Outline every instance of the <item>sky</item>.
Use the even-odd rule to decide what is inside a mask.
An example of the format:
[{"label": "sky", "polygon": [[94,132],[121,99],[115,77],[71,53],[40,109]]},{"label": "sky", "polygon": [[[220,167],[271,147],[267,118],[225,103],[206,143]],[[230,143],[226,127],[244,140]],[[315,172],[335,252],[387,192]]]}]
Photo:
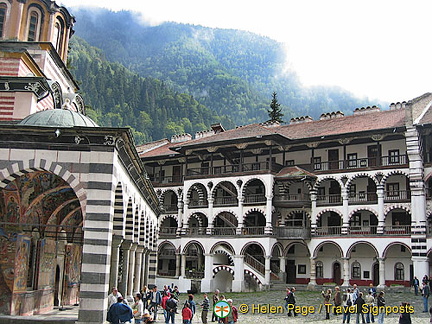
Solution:
[{"label": "sky", "polygon": [[73,15],[73,6],[88,5],[110,9],[116,11],[124,9],[138,12],[144,20],[154,25],[169,21],[199,25],[215,28],[230,28],[250,31],[273,39],[285,44],[287,51],[287,66],[296,72],[304,86],[315,85],[340,86],[358,96],[390,102],[407,101],[428,92],[432,92],[432,45],[431,24],[432,0],[265,0],[115,0],[61,0],[57,2],[67,7]]}]

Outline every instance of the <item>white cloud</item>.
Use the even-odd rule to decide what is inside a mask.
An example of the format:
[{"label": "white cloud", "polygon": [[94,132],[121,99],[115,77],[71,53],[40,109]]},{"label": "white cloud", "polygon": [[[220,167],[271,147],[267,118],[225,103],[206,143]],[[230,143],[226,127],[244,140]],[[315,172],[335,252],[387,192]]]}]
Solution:
[{"label": "white cloud", "polygon": [[[210,27],[231,28],[247,30],[273,38],[288,45],[289,63],[298,74],[305,85],[323,84],[340,86],[356,94],[389,101],[398,101],[407,100],[432,90],[429,79],[432,74],[432,64],[430,64],[430,14],[432,7],[432,2],[428,0],[405,1],[375,0],[352,1],[342,0],[270,0],[266,1],[224,0],[182,0],[136,0],[110,1],[92,0],[91,5],[116,10],[126,9],[140,12],[144,18],[154,24],[165,21],[198,24]],[[80,0],[62,0],[65,6],[87,5],[88,1]]]}]

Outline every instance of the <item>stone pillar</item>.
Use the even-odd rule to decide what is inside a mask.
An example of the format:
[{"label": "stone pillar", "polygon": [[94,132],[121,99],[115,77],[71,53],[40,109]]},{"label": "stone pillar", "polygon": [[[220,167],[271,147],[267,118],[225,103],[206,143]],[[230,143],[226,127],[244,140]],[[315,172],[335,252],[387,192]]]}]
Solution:
[{"label": "stone pillar", "polygon": [[341,234],[343,235],[347,235],[349,232],[349,200],[348,189],[346,188],[342,188],[342,192],[341,192],[343,204],[342,206],[343,216]]},{"label": "stone pillar", "polygon": [[241,235],[243,230],[243,223],[244,219],[243,214],[243,208],[244,198],[245,197],[241,196],[239,198],[239,214],[240,216],[238,221],[238,225],[236,230],[236,234],[239,235]]},{"label": "stone pillar", "polygon": [[270,287],[271,273],[270,260],[271,262],[271,256],[267,255],[266,257],[265,255],[265,279],[264,286],[265,284],[268,288]]},{"label": "stone pillar", "polygon": [[212,235],[213,229],[214,216],[213,213],[213,207],[214,199],[211,197],[209,197],[208,200],[209,214],[208,225],[206,233],[208,235]]},{"label": "stone pillar", "polygon": [[385,221],[384,208],[384,186],[383,184],[379,184],[378,186],[377,184],[377,189],[378,209],[378,221],[377,234],[383,234],[384,232]]},{"label": "stone pillar", "polygon": [[149,255],[149,262],[148,281],[148,285],[154,285],[156,282],[157,262],[157,252],[153,250],[150,250]]},{"label": "stone pillar", "polygon": [[234,255],[234,279],[232,285],[232,291],[235,292],[240,292],[244,291],[245,286],[244,285],[244,256],[242,255]]},{"label": "stone pillar", "polygon": [[[22,21],[23,15],[24,2],[20,1],[17,1],[16,4],[18,8],[17,13],[17,20],[16,20],[14,25],[12,26],[13,22],[8,19],[8,24],[10,24],[9,33],[9,38],[16,38],[25,37],[26,31],[25,29],[21,30]],[[5,27],[7,28],[6,24]]]},{"label": "stone pillar", "polygon": [[181,265],[180,270],[181,268],[181,274],[180,274],[182,278],[185,278],[186,276],[186,254],[183,253],[179,255],[181,255]]},{"label": "stone pillar", "polygon": [[148,252],[147,248],[144,248],[143,257],[143,261],[141,275],[141,287],[139,288],[142,288],[148,284],[148,267],[149,263],[148,256]]},{"label": "stone pillar", "polygon": [[136,258],[135,265],[135,276],[133,292],[134,294],[141,291],[142,286],[141,285],[142,274],[143,264],[143,255],[144,247],[139,245],[137,248],[135,253],[136,255],[135,260]]},{"label": "stone pillar", "polygon": [[112,244],[111,264],[110,267],[110,289],[113,287],[118,287],[118,283],[119,279],[118,277],[119,273],[118,268],[119,270],[119,262],[120,246],[123,240],[123,238],[117,235],[113,235]]},{"label": "stone pillar", "polygon": [[[105,322],[107,311],[107,297],[109,289],[112,236],[112,224],[110,230],[110,223],[112,222],[114,213],[114,193],[111,189],[111,186],[107,186],[107,189],[93,189],[87,188],[86,205],[86,215],[84,225],[82,255],[79,311],[77,323],[84,324],[99,324]],[[100,169],[101,161],[92,161],[92,155],[90,155],[90,161],[88,164],[90,169]],[[98,173],[96,177],[105,179],[110,176],[110,173]],[[90,173],[89,179],[96,175]]]},{"label": "stone pillar", "polygon": [[385,258],[378,258],[379,264],[379,284],[377,288],[382,289],[383,289],[386,287],[385,282]]},{"label": "stone pillar", "polygon": [[183,209],[184,205],[182,200],[179,200],[177,205],[178,209],[178,228],[176,232],[176,236],[179,237],[183,233],[182,229],[183,223]]},{"label": "stone pillar", "polygon": [[176,253],[176,269],[175,276],[178,277],[179,277],[181,273],[180,274],[181,260],[181,255],[180,253]]},{"label": "stone pillar", "polygon": [[349,262],[349,258],[344,257],[342,258],[343,262],[343,281],[342,286],[345,287],[349,287],[350,285],[350,281],[349,283],[350,277],[350,271]]},{"label": "stone pillar", "polygon": [[267,200],[266,203],[266,221],[265,234],[270,235],[268,234],[272,234],[273,231],[272,226],[272,204],[273,194],[268,194],[270,195],[266,195]]},{"label": "stone pillar", "polygon": [[317,206],[317,193],[315,190],[311,190],[310,194],[311,200],[311,234],[313,237],[316,233],[317,225],[317,212],[316,214]]},{"label": "stone pillar", "polygon": [[130,261],[129,262],[130,254],[130,249],[132,245],[132,241],[130,240],[124,240],[122,244],[121,243],[121,248],[123,256],[122,271],[121,281],[119,287],[119,291],[122,295],[127,296],[128,280],[129,269],[129,265]]},{"label": "stone pillar", "polygon": [[135,253],[138,245],[137,243],[133,243],[130,250],[129,257],[128,279],[127,288],[127,295],[126,295],[129,301],[133,301],[133,290],[135,274]]},{"label": "stone pillar", "polygon": [[314,290],[315,286],[317,285],[316,278],[316,257],[310,257],[310,280],[308,284],[308,289],[310,290]]},{"label": "stone pillar", "polygon": [[280,270],[279,277],[283,282],[286,282],[286,258],[285,256],[281,256],[280,258],[279,256],[280,263],[280,267],[279,265]]},{"label": "stone pillar", "polygon": [[201,282],[201,291],[204,292],[211,292],[213,288],[212,286],[213,274],[213,255],[211,254],[204,254],[205,260],[204,259],[205,264],[204,277]]}]

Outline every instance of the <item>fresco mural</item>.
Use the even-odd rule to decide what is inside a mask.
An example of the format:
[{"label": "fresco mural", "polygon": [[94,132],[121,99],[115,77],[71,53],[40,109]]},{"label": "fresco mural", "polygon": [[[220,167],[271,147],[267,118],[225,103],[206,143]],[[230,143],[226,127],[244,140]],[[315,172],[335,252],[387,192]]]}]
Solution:
[{"label": "fresco mural", "polygon": [[[25,314],[29,311],[45,310],[53,305],[55,289],[59,284],[66,288],[62,297],[74,304],[78,295],[82,249],[81,244],[83,217],[80,203],[73,189],[61,178],[49,172],[38,171],[23,175],[11,182],[4,188],[0,189],[0,313],[9,314]],[[56,276],[56,270],[59,264],[64,262],[64,272],[60,276]],[[58,258],[59,254],[65,256],[65,261]],[[64,244],[58,244],[59,239],[64,240]],[[65,282],[55,282],[64,278]]]}]

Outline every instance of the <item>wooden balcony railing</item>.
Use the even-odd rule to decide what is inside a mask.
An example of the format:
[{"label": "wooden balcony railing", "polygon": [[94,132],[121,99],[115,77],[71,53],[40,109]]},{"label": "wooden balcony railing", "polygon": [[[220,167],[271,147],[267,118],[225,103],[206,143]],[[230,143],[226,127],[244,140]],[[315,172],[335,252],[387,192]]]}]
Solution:
[{"label": "wooden balcony railing", "polygon": [[409,225],[392,225],[390,226],[385,226],[384,229],[384,234],[389,235],[410,235],[411,233],[411,226]]},{"label": "wooden balcony railing", "polygon": [[244,204],[265,204],[266,202],[266,198],[264,194],[246,194],[244,198]]},{"label": "wooden balcony railing", "polygon": [[311,232],[309,227],[274,227],[273,230],[273,235],[281,239],[287,238],[290,239],[309,239],[311,236]]},{"label": "wooden balcony railing", "polygon": [[375,192],[367,192],[361,191],[354,194],[352,192],[349,197],[349,203],[364,203],[377,202],[378,198],[377,193]]},{"label": "wooden balcony railing", "polygon": [[221,175],[241,172],[242,173],[251,173],[259,171],[278,172],[284,167],[281,165],[276,163],[262,162],[255,162],[253,163],[248,163],[236,164],[221,166],[208,167],[190,168],[187,170],[186,177],[192,177],[212,175]]},{"label": "wooden balcony railing", "polygon": [[197,236],[203,236],[207,235],[206,232],[206,227],[190,227],[186,229],[186,235]]},{"label": "wooden balcony railing", "polygon": [[242,235],[252,236],[255,235],[264,235],[265,229],[266,228],[262,226],[260,227],[256,226],[258,227],[243,227],[242,230]]},{"label": "wooden balcony railing", "polygon": [[212,235],[221,236],[232,236],[236,235],[236,228],[232,227],[216,227],[212,229]]},{"label": "wooden balcony railing", "polygon": [[256,270],[262,275],[266,274],[265,273],[265,265],[260,261],[251,255],[247,253],[245,253],[244,260],[244,262]]},{"label": "wooden balcony railing", "polygon": [[388,202],[389,201],[406,201],[411,199],[411,192],[408,190],[395,190],[391,191],[386,191],[385,194],[384,201]]},{"label": "wooden balcony railing", "polygon": [[342,203],[342,199],[341,194],[331,194],[329,195],[317,195],[317,205],[337,205]]},{"label": "wooden balcony railing", "polygon": [[177,204],[173,204],[171,205],[163,205],[162,208],[163,212],[168,213],[176,213],[178,212],[178,208]]},{"label": "wooden balcony railing", "polygon": [[330,236],[339,235],[341,234],[342,226],[324,226],[320,227],[317,227],[315,233],[316,236]]},{"label": "wooden balcony railing", "polygon": [[350,226],[348,231],[350,235],[376,235],[378,226],[374,225],[372,226]]},{"label": "wooden balcony railing", "polygon": [[227,206],[236,206],[238,205],[238,201],[237,197],[234,197],[231,196],[227,197],[215,197],[214,202],[214,207]]},{"label": "wooden balcony railing", "polygon": [[189,203],[189,208],[207,208],[208,206],[208,201],[206,200],[191,200]]},{"label": "wooden balcony railing", "polygon": [[176,227],[160,227],[159,232],[159,236],[162,237],[169,237],[176,236],[176,233],[178,228]]}]

